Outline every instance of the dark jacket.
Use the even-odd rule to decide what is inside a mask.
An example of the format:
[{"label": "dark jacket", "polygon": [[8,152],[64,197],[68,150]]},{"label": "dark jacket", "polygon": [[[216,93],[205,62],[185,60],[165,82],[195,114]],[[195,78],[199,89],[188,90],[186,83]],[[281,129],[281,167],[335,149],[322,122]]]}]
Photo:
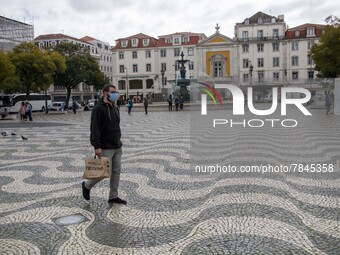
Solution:
[{"label": "dark jacket", "polygon": [[118,108],[104,102],[101,99],[93,109],[91,115],[91,126],[90,128],[91,132],[90,137],[91,145],[96,149],[100,148],[103,149],[119,149],[122,145],[121,140],[120,119],[119,112]]}]

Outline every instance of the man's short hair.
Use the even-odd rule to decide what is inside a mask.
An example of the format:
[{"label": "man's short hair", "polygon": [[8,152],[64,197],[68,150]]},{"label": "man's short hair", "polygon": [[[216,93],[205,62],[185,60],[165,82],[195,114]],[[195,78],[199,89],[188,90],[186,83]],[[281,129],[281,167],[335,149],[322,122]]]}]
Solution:
[{"label": "man's short hair", "polygon": [[115,88],[117,87],[112,84],[106,84],[103,88],[103,92],[108,92],[110,89],[111,88],[117,89]]}]

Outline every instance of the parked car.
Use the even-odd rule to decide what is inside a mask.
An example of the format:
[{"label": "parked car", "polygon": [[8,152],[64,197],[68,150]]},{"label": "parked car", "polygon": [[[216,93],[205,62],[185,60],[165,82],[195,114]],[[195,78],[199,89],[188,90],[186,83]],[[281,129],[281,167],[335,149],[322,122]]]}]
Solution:
[{"label": "parked car", "polygon": [[48,111],[63,111],[65,110],[65,106],[66,106],[65,102],[51,102],[48,106]]},{"label": "parked car", "polygon": [[97,104],[97,99],[89,99],[88,101],[88,105],[91,109],[92,108]]}]

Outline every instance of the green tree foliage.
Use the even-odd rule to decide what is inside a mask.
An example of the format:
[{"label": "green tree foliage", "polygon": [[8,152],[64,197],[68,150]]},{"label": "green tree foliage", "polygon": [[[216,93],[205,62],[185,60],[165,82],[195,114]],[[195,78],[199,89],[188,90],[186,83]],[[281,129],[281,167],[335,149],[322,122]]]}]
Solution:
[{"label": "green tree foliage", "polygon": [[328,23],[333,25],[328,25],[325,30],[325,32],[321,35],[319,43],[314,44],[310,51],[309,56],[311,56],[315,64],[315,69],[319,72],[317,77],[326,78],[336,78],[340,76],[340,32],[339,19],[335,17],[331,16],[328,19]]},{"label": "green tree foliage", "polygon": [[15,68],[13,64],[10,61],[7,54],[0,52],[0,91],[11,91],[15,85],[16,81],[17,83],[17,78],[15,75]]},{"label": "green tree foliage", "polygon": [[15,88],[16,91],[26,93],[26,97],[32,92],[34,92],[48,89],[48,88],[53,81],[54,76],[56,72],[61,73],[65,71],[65,58],[61,55],[55,52],[49,52],[44,50],[40,50],[37,46],[31,43],[22,43],[13,49],[13,51],[9,53],[9,58],[12,63],[15,67],[15,72],[18,77],[19,82]]},{"label": "green tree foliage", "polygon": [[103,85],[109,83],[109,79],[101,72],[97,60],[82,48],[80,46],[69,43],[61,43],[54,47],[54,51],[55,51],[65,56],[66,60],[66,69],[64,73],[57,73],[54,81],[56,85],[64,86],[67,91],[67,95],[66,104],[68,104],[71,94],[72,89],[74,89],[79,83],[84,82],[88,84],[94,85],[95,89],[102,88]]}]

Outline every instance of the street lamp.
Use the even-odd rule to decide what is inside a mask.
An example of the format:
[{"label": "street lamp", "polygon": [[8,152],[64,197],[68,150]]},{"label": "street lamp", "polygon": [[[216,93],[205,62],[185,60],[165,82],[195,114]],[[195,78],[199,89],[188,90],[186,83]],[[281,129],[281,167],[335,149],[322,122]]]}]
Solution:
[{"label": "street lamp", "polygon": [[162,68],[160,72],[161,72],[162,79],[162,83],[163,89],[164,91],[164,78],[165,70]]},{"label": "street lamp", "polygon": [[253,66],[251,63],[251,61],[249,61],[250,63],[249,71],[250,79],[250,85],[252,85],[252,80]]},{"label": "street lamp", "polygon": [[124,65],[124,69],[126,70],[126,101],[128,98],[128,86],[129,88],[128,79],[128,71],[126,67]]}]

